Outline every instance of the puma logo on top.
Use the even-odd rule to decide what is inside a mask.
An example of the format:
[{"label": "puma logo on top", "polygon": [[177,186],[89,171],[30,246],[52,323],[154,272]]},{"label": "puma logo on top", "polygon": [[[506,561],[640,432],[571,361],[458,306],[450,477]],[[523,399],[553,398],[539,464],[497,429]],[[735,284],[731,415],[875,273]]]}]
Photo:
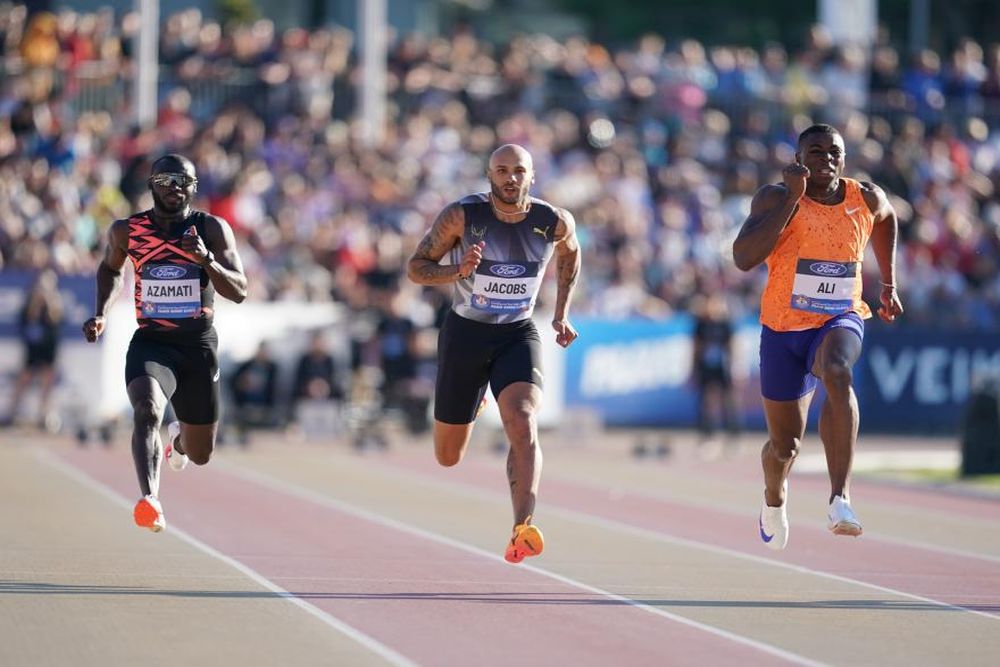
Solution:
[{"label": "puma logo on top", "polygon": [[533,233],[535,233],[543,237],[547,242],[548,238],[549,228],[547,227],[533,227],[532,229]]}]

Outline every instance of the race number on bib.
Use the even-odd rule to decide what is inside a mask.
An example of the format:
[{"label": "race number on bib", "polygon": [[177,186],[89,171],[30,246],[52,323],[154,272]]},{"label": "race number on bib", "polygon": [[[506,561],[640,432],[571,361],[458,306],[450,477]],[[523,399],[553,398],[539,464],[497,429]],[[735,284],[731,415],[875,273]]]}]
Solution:
[{"label": "race number on bib", "polygon": [[791,305],[792,309],[831,315],[837,315],[850,311],[853,305],[853,296],[860,264],[856,262],[837,262],[820,260],[798,259],[796,267],[796,274],[792,290]]},{"label": "race number on bib", "polygon": [[200,269],[196,264],[179,263],[177,264],[148,264],[142,267],[141,298],[142,317],[168,319],[191,318],[199,315],[201,308],[200,281]]},{"label": "race number on bib", "polygon": [[475,274],[471,302],[472,307],[481,311],[495,313],[507,313],[524,311],[530,308],[536,296],[540,283],[537,262],[502,262],[483,260],[477,269]]}]

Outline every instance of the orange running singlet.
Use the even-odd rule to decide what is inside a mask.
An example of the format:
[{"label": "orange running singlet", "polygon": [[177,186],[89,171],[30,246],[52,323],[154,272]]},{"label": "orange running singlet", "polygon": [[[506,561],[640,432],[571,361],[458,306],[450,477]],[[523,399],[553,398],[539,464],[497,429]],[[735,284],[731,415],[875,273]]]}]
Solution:
[{"label": "orange running singlet", "polygon": [[871,311],[861,297],[862,287],[861,263],[874,223],[874,217],[863,197],[860,185],[855,179],[842,178],[845,184],[845,194],[843,203],[829,206],[819,204],[805,196],[800,199],[797,210],[781,234],[775,247],[767,258],[768,280],[761,298],[761,323],[775,331],[797,331],[821,327],[831,317],[853,311],[864,319],[871,318]]},{"label": "orange running singlet", "polygon": [[194,225],[203,237],[204,213],[195,210],[181,225],[176,225],[168,232],[164,232],[151,220],[148,211],[136,215],[129,219],[128,253],[134,267],[135,281],[134,298],[138,325],[142,330],[184,333],[204,332],[210,328],[213,316],[214,290],[208,277],[193,257],[181,249],[180,239],[187,228]]}]

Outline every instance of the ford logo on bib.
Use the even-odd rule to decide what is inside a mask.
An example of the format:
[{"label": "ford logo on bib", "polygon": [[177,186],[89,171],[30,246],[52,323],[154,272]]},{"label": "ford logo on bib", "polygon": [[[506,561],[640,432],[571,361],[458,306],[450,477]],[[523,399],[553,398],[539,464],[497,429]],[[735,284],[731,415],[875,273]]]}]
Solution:
[{"label": "ford logo on bib", "polygon": [[177,279],[185,276],[187,272],[185,268],[180,266],[157,266],[150,269],[149,275],[156,279]]},{"label": "ford logo on bib", "polygon": [[847,267],[842,264],[823,262],[817,262],[810,265],[810,269],[815,275],[834,276],[839,276],[845,274],[847,271]]},{"label": "ford logo on bib", "polygon": [[527,270],[526,266],[515,264],[496,264],[489,267],[490,272],[497,276],[505,278],[513,278],[518,277],[525,273]]}]

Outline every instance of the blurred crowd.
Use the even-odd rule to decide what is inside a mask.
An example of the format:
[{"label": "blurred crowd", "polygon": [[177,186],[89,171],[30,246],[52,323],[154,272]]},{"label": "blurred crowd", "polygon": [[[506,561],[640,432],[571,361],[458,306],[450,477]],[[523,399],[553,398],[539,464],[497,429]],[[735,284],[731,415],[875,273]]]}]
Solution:
[{"label": "blurred crowd", "polygon": [[[908,322],[994,330],[1000,322],[1000,47],[962,40],[947,52],[901,53],[883,32],[871,48],[835,44],[819,26],[804,37],[802,47],[707,46],[690,39],[671,44],[653,33],[617,49],[579,37],[558,41],[543,34],[521,36],[504,45],[490,44],[461,27],[448,37],[393,35],[388,59],[389,121],[380,144],[367,146],[355,115],[360,72],[354,34],[340,27],[278,31],[269,20],[226,27],[191,9],[166,17],[160,36],[160,107],[155,128],[129,125],[137,15],[64,12],[27,16],[23,7],[0,3],[0,263],[6,267],[91,273],[100,259],[103,232],[114,219],[151,206],[145,182],[152,158],[170,150],[190,156],[199,168],[199,205],[232,223],[251,282],[251,300],[335,301],[362,317],[371,335],[387,332],[384,344],[358,348],[376,356],[426,354],[415,332],[435,326],[450,296],[447,290],[419,288],[405,280],[404,260],[437,213],[451,200],[486,187],[485,160],[495,145],[515,141],[532,151],[537,173],[535,194],[575,213],[584,252],[584,275],[572,313],[611,317],[661,317],[690,310],[698,295],[725,293],[735,314],[754,314],[765,269],[743,275],[731,264],[731,243],[758,186],[780,180],[780,169],[793,159],[796,133],[812,122],[831,122],[842,131],[848,148],[848,175],[878,183],[889,192],[900,218],[899,278]],[[555,281],[548,281],[540,307],[552,301]],[[877,287],[876,265],[870,261],[868,284]]]}]

